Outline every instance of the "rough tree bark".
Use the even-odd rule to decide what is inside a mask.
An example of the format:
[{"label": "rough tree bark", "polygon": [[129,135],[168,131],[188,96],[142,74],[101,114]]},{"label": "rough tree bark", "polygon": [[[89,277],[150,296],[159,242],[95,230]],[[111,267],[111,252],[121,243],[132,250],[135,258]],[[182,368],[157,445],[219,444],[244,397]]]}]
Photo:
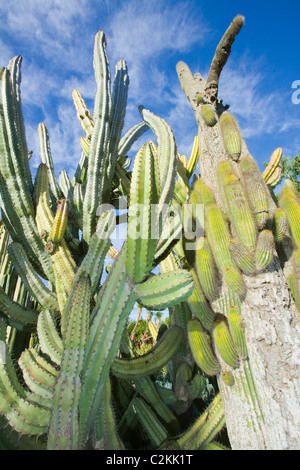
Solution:
[{"label": "rough tree bark", "polygon": [[[234,387],[229,387],[219,380],[219,385],[226,416],[227,429],[232,448],[236,450],[253,449],[300,449],[300,382],[299,377],[300,355],[300,337],[299,314],[292,299],[284,271],[289,269],[290,246],[284,246],[285,267],[280,261],[279,254],[275,253],[272,262],[265,271],[254,276],[244,276],[247,290],[242,306],[242,314],[245,324],[245,332],[249,358],[241,363],[240,367],[234,371],[235,383]],[[201,115],[199,103],[207,103],[214,108],[219,116],[226,108],[218,97],[218,83],[220,74],[228,58],[233,41],[243,25],[244,17],[238,16],[233,21],[225,33],[216,50],[207,81],[198,73],[192,74],[187,65],[181,61],[177,65],[177,73],[183,89],[192,107],[197,121],[200,152],[200,172],[203,182],[212,189],[219,206],[224,209],[218,184],[217,167],[220,160],[229,160],[238,173],[238,166],[225,151],[218,122],[212,128],[206,125]],[[241,158],[249,153],[245,141],[242,140]],[[271,214],[277,208],[270,194],[269,207]]]}]

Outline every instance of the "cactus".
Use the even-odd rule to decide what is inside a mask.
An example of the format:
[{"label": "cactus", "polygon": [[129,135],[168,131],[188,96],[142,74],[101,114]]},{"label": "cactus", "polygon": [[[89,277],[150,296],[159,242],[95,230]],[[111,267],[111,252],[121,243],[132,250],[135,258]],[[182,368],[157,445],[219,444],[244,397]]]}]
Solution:
[{"label": "cactus", "polygon": [[236,350],[227,325],[225,320],[216,319],[214,325],[212,334],[213,336],[215,346],[217,350],[222,358],[227,364],[233,368],[237,368],[239,364],[238,354]]},{"label": "cactus", "polygon": [[296,248],[300,248],[300,202],[298,197],[296,193],[291,187],[285,186],[282,190],[280,194],[280,198],[279,202],[280,206],[284,211],[286,215],[291,233],[293,242],[294,242]]},{"label": "cactus", "polygon": [[256,250],[255,252],[256,264],[257,269],[260,270],[265,269],[269,265],[272,260],[274,254],[274,250],[275,246],[273,233],[269,230],[264,230],[259,234],[258,238]]},{"label": "cactus", "polygon": [[248,357],[246,342],[244,331],[245,326],[243,321],[241,317],[239,309],[235,306],[230,306],[230,307],[227,313],[227,317],[229,329],[232,338],[236,349],[238,353],[240,358],[245,359]]},{"label": "cactus", "polygon": [[246,247],[244,247],[240,241],[232,239],[229,243],[228,247],[231,254],[239,269],[244,273],[249,275],[255,273],[255,267],[254,256],[248,251]]},{"label": "cactus", "polygon": [[240,159],[239,165],[241,172],[242,180],[247,196],[259,230],[264,229],[269,217],[269,212],[268,195],[266,185],[261,177],[260,172],[256,164],[250,156],[246,156]]},{"label": "cactus", "polygon": [[286,215],[283,209],[282,209],[278,207],[275,212],[274,215],[273,229],[275,241],[280,242],[287,233],[288,227],[288,223]]},{"label": "cactus", "polygon": [[[189,159],[178,153],[175,137],[168,123],[141,105],[139,110],[142,120],[122,135],[129,82],[125,60],[117,62],[112,87],[104,32],[97,32],[94,44],[94,69],[97,88],[93,114],[89,111],[79,90],[72,91],[75,109],[84,134],[79,143],[81,155],[73,179],[63,170],[56,179],[47,128],[42,122],[38,128],[41,162],[32,185],[20,98],[20,56],[15,57],[0,73],[0,199],[3,222],[0,226],[0,338],[5,344],[6,363],[0,365],[0,446],[52,449],[98,449],[131,450],[145,447],[160,450],[225,449],[224,445],[214,441],[226,423],[229,439],[234,441],[234,426],[247,435],[247,442],[268,448],[269,444],[265,423],[273,421],[266,404],[276,393],[261,394],[261,358],[255,345],[245,343],[261,325],[261,311],[252,310],[253,287],[265,286],[277,267],[272,257],[278,244],[284,252],[287,241],[292,241],[294,250],[287,271],[295,304],[299,307],[299,200],[292,187],[285,185],[280,197],[280,209],[276,206],[269,188],[278,181],[278,150],[271,167],[262,176],[247,150],[236,120],[217,97],[219,76],[235,36],[244,23],[240,15],[232,22],[216,51],[207,81],[191,74],[180,62],[180,80],[196,81],[186,89],[192,104],[200,130],[194,141]],[[127,331],[128,318],[137,303],[140,313],[144,306],[149,310],[169,309],[169,324],[164,324],[144,353],[130,338]],[[118,252],[111,242],[111,236],[121,217],[113,212],[121,195],[128,203],[127,236]],[[151,140],[144,143],[134,157],[132,171],[130,150],[133,144],[148,128],[155,134],[157,145]],[[187,245],[192,226],[204,232],[196,235],[197,245],[189,251]],[[237,421],[228,411],[236,405],[243,412]],[[191,227],[186,228],[181,215],[186,215]],[[197,211],[198,204],[204,205],[204,215]],[[201,176],[194,174],[199,160]],[[4,436],[6,425],[12,437]],[[173,389],[166,388],[166,376]],[[203,410],[204,396],[208,406]],[[109,269],[104,265],[110,257]],[[272,269],[263,272],[272,262]],[[294,338],[292,331],[286,337]]]},{"label": "cactus", "polygon": [[220,184],[226,199],[226,206],[228,209],[230,221],[232,223],[241,242],[247,249],[251,251],[255,248],[256,242],[256,226],[249,203],[242,186],[234,172],[228,168],[225,173],[223,167],[221,167],[222,173],[219,166]]},{"label": "cactus", "polygon": [[219,373],[220,369],[220,365],[213,351],[210,341],[208,333],[204,331],[204,330],[200,323],[197,319],[189,320],[188,327],[188,338],[191,350],[194,358],[198,366],[207,374],[211,376]]},{"label": "cactus", "polygon": [[201,108],[201,114],[206,124],[211,127],[215,125],[217,122],[217,118],[213,109],[213,108],[207,105],[203,105]]},{"label": "cactus", "polygon": [[219,121],[222,135],[224,144],[227,151],[231,158],[235,161],[239,160],[241,152],[241,137],[239,128],[237,123],[235,119],[232,114],[227,111],[224,111],[221,116]]},{"label": "cactus", "polygon": [[271,155],[269,163],[266,168],[262,174],[263,179],[265,180],[267,184],[269,184],[269,180],[279,167],[280,162],[282,155],[282,148],[278,147]]},{"label": "cactus", "polygon": [[171,326],[162,337],[149,352],[142,356],[126,359],[115,359],[112,365],[112,372],[116,375],[128,378],[141,377],[152,374],[160,370],[171,358],[176,351],[182,338],[182,330],[176,325]]},{"label": "cactus", "polygon": [[212,300],[216,291],[216,280],[214,260],[212,256],[208,242],[205,238],[199,238],[197,242],[195,257],[195,262],[197,274],[205,295],[207,299]]}]

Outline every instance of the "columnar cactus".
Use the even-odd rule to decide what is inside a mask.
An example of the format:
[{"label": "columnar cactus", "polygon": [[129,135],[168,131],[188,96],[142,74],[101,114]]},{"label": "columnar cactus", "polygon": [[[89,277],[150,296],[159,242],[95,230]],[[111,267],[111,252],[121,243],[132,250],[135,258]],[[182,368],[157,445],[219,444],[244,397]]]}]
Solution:
[{"label": "columnar cactus", "polygon": [[[126,416],[133,414],[145,430],[154,446],[159,446],[181,431],[176,415],[168,408],[151,379],[182,350],[188,353],[185,338],[186,321],[178,313],[164,334],[159,334],[154,347],[145,355],[137,356],[126,334],[126,321],[136,302],[150,309],[174,308],[187,300],[194,290],[194,278],[187,269],[170,269],[154,275],[151,270],[164,261],[177,239],[181,221],[165,236],[163,229],[173,218],[164,211],[178,200],[187,198],[188,188],[175,183],[178,155],[174,136],[168,124],[145,108],[140,107],[142,121],[121,137],[127,100],[128,78],[126,63],[122,60],[117,64],[114,82],[111,92],[109,66],[105,50],[105,34],[101,31],[95,36],[94,63],[97,90],[93,117],[77,89],[73,93],[74,104],[85,135],[81,142],[83,152],[73,179],[64,171],[56,178],[47,128],[42,122],[38,127],[41,161],[33,185],[29,169],[20,98],[20,57],[13,58],[8,67],[1,70],[1,160],[1,207],[3,218],[1,249],[3,272],[1,288],[1,317],[10,328],[28,331],[25,345],[18,362],[23,378],[20,383],[8,349],[6,362],[0,365],[0,411],[9,427],[19,434],[29,436],[30,447],[53,449],[83,449],[91,445],[95,448],[127,448],[119,434],[115,422],[120,416],[112,410],[112,405],[118,398],[111,381],[127,387],[128,398],[119,406],[126,406]],[[110,239],[116,221],[110,205],[120,195],[125,195],[129,202],[127,239],[119,253],[112,247]],[[158,147],[151,141],[144,144],[136,155],[132,172],[128,171],[124,157],[138,137],[150,127],[157,137]],[[18,274],[17,280],[31,295],[35,302],[24,304],[8,285],[5,277],[10,275],[12,267]],[[196,379],[184,381],[184,386],[189,387],[189,404],[199,395]],[[191,178],[197,162],[198,146],[194,145],[188,169]],[[106,278],[102,280],[104,260],[108,253],[114,260]],[[9,446],[16,449],[25,439],[11,439]],[[130,397],[133,391],[129,379],[134,382],[138,395]],[[222,405],[218,404],[220,416],[224,418]]]},{"label": "columnar cactus", "polygon": [[[219,77],[228,58],[232,45],[244,22],[243,16],[237,16],[226,31],[217,48],[206,81],[199,73],[193,74],[184,62],[177,63],[177,73],[183,89],[195,114],[198,126],[201,184],[196,183],[192,189],[193,200],[197,200],[194,191],[206,184],[216,201],[201,199],[205,206],[205,231],[217,268],[218,289],[215,297],[209,303],[216,316],[212,326],[208,328],[202,323],[206,336],[205,347],[192,341],[192,351],[196,349],[195,360],[208,352],[208,344],[220,363],[220,372],[217,376],[225,411],[227,429],[232,447],[236,449],[253,448],[266,449],[299,448],[299,436],[296,423],[299,419],[300,399],[296,384],[299,376],[299,366],[296,359],[299,340],[299,314],[297,263],[298,234],[300,225],[299,199],[288,183],[282,190],[278,209],[272,190],[280,179],[279,164],[282,153],[282,148],[276,149],[266,170],[261,174],[243,139],[237,121],[218,97]],[[207,117],[203,111],[204,106],[210,107],[218,118],[213,126],[208,125]],[[279,371],[280,364],[284,364],[290,378],[283,387]],[[286,360],[287,351],[292,360]],[[201,331],[198,326],[198,339]],[[287,280],[292,288],[288,289]],[[280,390],[281,398],[276,394]]]},{"label": "columnar cactus", "polygon": [[[243,17],[237,17],[229,27],[216,50],[207,81],[192,73],[181,61],[177,67],[179,78],[195,113],[199,128],[189,159],[178,153],[175,137],[168,123],[144,107],[139,107],[141,121],[122,136],[129,81],[125,60],[118,61],[112,87],[104,33],[100,31],[95,37],[94,65],[97,88],[93,115],[87,108],[79,90],[73,90],[73,100],[84,134],[80,141],[82,152],[74,177],[70,180],[65,170],[56,178],[47,129],[42,122],[38,128],[41,162],[33,184],[30,172],[20,98],[20,57],[15,57],[0,73],[0,199],[3,224],[0,240],[1,283],[0,288],[0,340],[6,343],[6,361],[0,364],[0,424],[8,426],[11,438],[0,430],[0,446],[13,448],[74,449],[133,449],[142,448],[195,450],[237,448],[298,448],[296,411],[290,407],[299,400],[296,390],[295,361],[298,329],[290,329],[300,306],[299,242],[300,200],[290,185],[283,188],[278,208],[270,190],[276,180],[269,179],[275,164],[262,176],[247,149],[236,119],[217,96],[219,76],[228,56],[232,42],[243,25]],[[127,332],[126,322],[136,303],[150,310],[169,309],[170,326],[163,325],[156,333],[154,344],[146,354],[139,354]],[[110,241],[117,221],[113,211],[120,196],[127,199],[127,235],[119,253]],[[136,154],[131,172],[126,156],[132,145],[149,128],[158,140],[145,142]],[[27,333],[21,344],[7,342],[7,328]],[[290,380],[278,382],[278,364],[274,364],[274,349]],[[163,387],[158,383],[162,372],[170,377],[172,389]],[[18,345],[20,351],[16,356],[22,376],[20,380],[11,355]],[[279,389],[284,399],[282,417],[277,414]],[[106,273],[103,265],[108,255],[113,261]],[[194,175],[198,159],[201,176]],[[228,437],[221,432],[226,423]],[[278,261],[279,252],[284,271]]]}]

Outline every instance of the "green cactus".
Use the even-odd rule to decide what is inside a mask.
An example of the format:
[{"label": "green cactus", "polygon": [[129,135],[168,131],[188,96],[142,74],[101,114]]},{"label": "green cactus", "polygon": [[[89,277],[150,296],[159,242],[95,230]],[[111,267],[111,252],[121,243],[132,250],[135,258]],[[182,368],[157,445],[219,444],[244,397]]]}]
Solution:
[{"label": "green cactus", "polygon": [[222,135],[225,148],[232,159],[235,161],[239,160],[241,152],[241,137],[239,128],[237,123],[235,119],[232,114],[225,110],[220,117],[219,121]]},{"label": "green cactus", "polygon": [[300,204],[298,196],[295,191],[291,187],[285,186],[282,190],[280,194],[280,198],[279,202],[280,206],[285,212],[288,222],[289,228],[291,232],[292,238],[296,248],[300,248],[300,229],[299,231],[300,223]]},{"label": "green cactus", "polygon": [[230,252],[238,267],[242,272],[249,275],[255,273],[255,264],[254,257],[240,241],[232,239],[229,243],[228,247]]},{"label": "green cactus", "polygon": [[275,212],[274,215],[274,220],[273,227],[274,237],[276,242],[280,242],[287,233],[288,229],[288,224],[287,217],[284,210],[278,207]]},{"label": "green cactus", "polygon": [[230,220],[234,227],[241,243],[250,251],[254,250],[256,243],[256,227],[252,212],[242,185],[239,181],[233,170],[226,169],[226,174],[222,166],[219,172],[219,180],[222,187],[222,191],[226,199],[226,206],[228,209],[228,213]]},{"label": "green cactus", "polygon": [[197,242],[195,256],[195,263],[197,274],[205,295],[207,299],[212,300],[214,297],[216,290],[216,277],[214,261],[208,242],[204,237],[197,239]]},{"label": "green cactus", "polygon": [[211,127],[215,125],[217,122],[217,118],[213,109],[213,108],[207,105],[203,105],[201,108],[201,114],[206,124]]},{"label": "green cactus", "polygon": [[244,157],[239,160],[239,166],[241,173],[243,185],[251,208],[257,223],[259,230],[264,229],[269,217],[269,213],[268,194],[266,185],[257,166],[255,161],[249,155]]},{"label": "green cactus", "polygon": [[246,343],[244,330],[245,326],[240,314],[239,308],[235,306],[230,306],[230,307],[227,313],[227,317],[229,329],[232,338],[236,349],[238,353],[240,358],[245,359],[249,356],[248,355]]},{"label": "green cactus", "polygon": [[188,322],[188,338],[191,350],[196,363],[206,374],[212,376],[218,374],[220,370],[220,365],[213,351],[210,341],[208,333],[204,331],[204,330],[200,323],[197,319],[193,319]]},{"label": "green cactus", "polygon": [[[0,339],[5,345],[5,363],[0,363],[0,447],[47,449],[88,449],[131,450],[145,447],[160,450],[226,449],[224,444],[213,441],[225,426],[225,411],[239,398],[239,407],[249,403],[249,417],[240,416],[242,432],[266,432],[263,424],[265,405],[256,386],[257,369],[255,348],[247,347],[245,336],[249,319],[244,313],[251,298],[247,291],[257,273],[263,278],[265,269],[273,259],[276,244],[292,237],[294,250],[287,273],[296,306],[300,305],[299,270],[299,198],[287,184],[280,195],[280,208],[275,208],[269,189],[278,179],[277,170],[281,152],[277,151],[270,168],[262,175],[245,148],[237,122],[217,97],[218,79],[234,38],[244,22],[240,16],[233,21],[217,49],[207,81],[182,69],[180,79],[196,80],[195,85],[185,90],[198,90],[190,100],[195,109],[201,138],[195,137],[189,160],[178,153],[174,135],[168,123],[144,107],[138,107],[142,120],[122,135],[129,83],[127,67],[123,59],[117,63],[112,87],[104,32],[98,31],[94,44],[94,69],[97,88],[93,115],[88,109],[79,91],[72,91],[75,109],[84,134],[79,143],[81,155],[73,179],[63,170],[56,179],[47,128],[42,122],[38,128],[41,162],[32,185],[20,98],[20,56],[15,57],[0,73],[0,203],[3,222],[0,226]],[[146,353],[127,335],[128,318],[136,306],[150,310],[169,309],[169,321],[155,335]],[[127,236],[119,253],[111,242],[111,236],[120,219],[113,211],[122,195],[128,202]],[[132,170],[129,152],[133,144],[148,128],[155,134],[157,145],[150,139],[135,155]],[[205,230],[196,238],[198,245],[188,252],[188,230],[182,220],[182,214],[195,226]],[[200,158],[201,176],[194,174],[203,142],[205,149]],[[208,157],[210,162],[208,175],[201,163]],[[197,208],[201,203],[204,207],[204,220]],[[108,256],[111,260],[108,270],[106,263]]]},{"label": "green cactus", "polygon": [[182,339],[183,331],[176,325],[172,325],[150,351],[144,355],[133,358],[125,359],[115,359],[111,367],[114,374],[122,377],[129,378],[142,377],[146,375],[150,375],[158,371],[170,360],[177,349]]},{"label": "green cactus", "polygon": [[269,265],[273,258],[275,246],[274,237],[272,231],[268,230],[264,230],[259,233],[255,254],[256,262],[256,266],[258,270],[263,270]]},{"label": "green cactus", "polygon": [[219,319],[215,319],[212,335],[216,349],[219,353],[222,358],[229,366],[233,368],[237,368],[239,364],[239,360],[237,352],[235,347],[228,327],[225,320]]}]

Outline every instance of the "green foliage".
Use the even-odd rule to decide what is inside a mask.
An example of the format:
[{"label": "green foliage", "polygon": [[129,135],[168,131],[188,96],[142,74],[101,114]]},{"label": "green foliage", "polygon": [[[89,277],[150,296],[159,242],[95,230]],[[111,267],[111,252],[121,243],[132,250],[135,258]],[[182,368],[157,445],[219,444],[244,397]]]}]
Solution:
[{"label": "green foliage", "polygon": [[293,184],[298,193],[300,194],[300,158],[297,154],[293,157],[282,157],[280,166],[282,171],[281,176],[281,180],[286,179],[290,180]]}]

